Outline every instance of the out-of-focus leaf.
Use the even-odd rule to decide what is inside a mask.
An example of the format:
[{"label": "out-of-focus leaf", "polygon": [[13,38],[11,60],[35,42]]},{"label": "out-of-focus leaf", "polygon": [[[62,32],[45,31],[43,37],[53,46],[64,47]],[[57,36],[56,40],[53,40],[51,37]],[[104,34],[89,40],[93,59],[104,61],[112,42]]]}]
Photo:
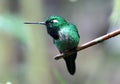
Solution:
[{"label": "out-of-focus leaf", "polygon": [[19,19],[19,16],[11,14],[4,14],[6,15],[1,15],[0,18],[0,31],[9,33],[10,34],[14,36],[18,39],[23,42],[25,42],[25,35],[26,37],[25,33],[25,29],[23,28],[25,28],[23,23],[21,19],[20,17]]},{"label": "out-of-focus leaf", "polygon": [[119,22],[120,22],[120,0],[114,0],[114,5],[112,14],[110,18],[110,20],[114,26],[116,24]]},{"label": "out-of-focus leaf", "polygon": [[60,84],[67,84],[65,80],[64,80],[60,74],[59,72],[58,74],[58,72],[54,70],[54,73],[56,78]]}]

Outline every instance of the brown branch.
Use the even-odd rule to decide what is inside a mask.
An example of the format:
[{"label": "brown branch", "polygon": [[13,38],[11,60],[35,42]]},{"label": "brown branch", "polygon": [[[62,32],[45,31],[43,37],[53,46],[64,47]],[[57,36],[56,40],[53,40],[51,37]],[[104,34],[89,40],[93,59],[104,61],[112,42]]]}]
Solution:
[{"label": "brown branch", "polygon": [[93,40],[86,43],[82,45],[78,46],[76,50],[71,52],[67,52],[60,54],[56,56],[55,55],[55,60],[58,60],[62,58],[70,55],[74,53],[82,50],[97,44],[102,42],[112,37],[116,36],[120,34],[120,29],[117,30],[102,36]]}]

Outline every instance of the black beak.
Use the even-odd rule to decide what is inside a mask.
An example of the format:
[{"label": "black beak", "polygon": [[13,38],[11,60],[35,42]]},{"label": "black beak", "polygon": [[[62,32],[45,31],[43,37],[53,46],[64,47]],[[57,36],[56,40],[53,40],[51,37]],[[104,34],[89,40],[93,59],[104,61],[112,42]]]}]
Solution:
[{"label": "black beak", "polygon": [[44,22],[24,22],[24,24],[39,24],[46,25],[46,23]]}]

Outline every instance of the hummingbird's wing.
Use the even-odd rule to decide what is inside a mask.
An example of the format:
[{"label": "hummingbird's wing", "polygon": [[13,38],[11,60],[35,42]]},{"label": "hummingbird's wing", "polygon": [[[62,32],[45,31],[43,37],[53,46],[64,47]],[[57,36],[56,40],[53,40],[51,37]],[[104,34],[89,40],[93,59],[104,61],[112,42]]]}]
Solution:
[{"label": "hummingbird's wing", "polygon": [[80,39],[80,35],[79,35],[77,27],[73,24],[71,23],[69,23],[70,28],[72,28],[72,30],[76,32],[78,35]]}]

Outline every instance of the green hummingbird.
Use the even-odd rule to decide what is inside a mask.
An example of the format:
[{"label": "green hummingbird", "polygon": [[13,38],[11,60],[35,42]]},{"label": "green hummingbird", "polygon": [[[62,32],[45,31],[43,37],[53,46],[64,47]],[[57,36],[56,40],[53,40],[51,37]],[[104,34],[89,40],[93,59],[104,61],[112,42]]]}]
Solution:
[{"label": "green hummingbird", "polygon": [[[44,22],[25,22],[25,24],[41,24],[46,26],[48,34],[53,38],[53,42],[56,46],[60,52],[61,53],[63,53],[67,51],[75,50],[77,47],[78,46],[80,37],[77,29],[75,25],[67,21],[63,18],[59,16],[51,16]],[[73,75],[74,75],[74,74],[76,70],[75,60],[77,55],[77,52],[69,56],[64,57],[64,59],[66,63],[67,68],[70,74]]]}]

